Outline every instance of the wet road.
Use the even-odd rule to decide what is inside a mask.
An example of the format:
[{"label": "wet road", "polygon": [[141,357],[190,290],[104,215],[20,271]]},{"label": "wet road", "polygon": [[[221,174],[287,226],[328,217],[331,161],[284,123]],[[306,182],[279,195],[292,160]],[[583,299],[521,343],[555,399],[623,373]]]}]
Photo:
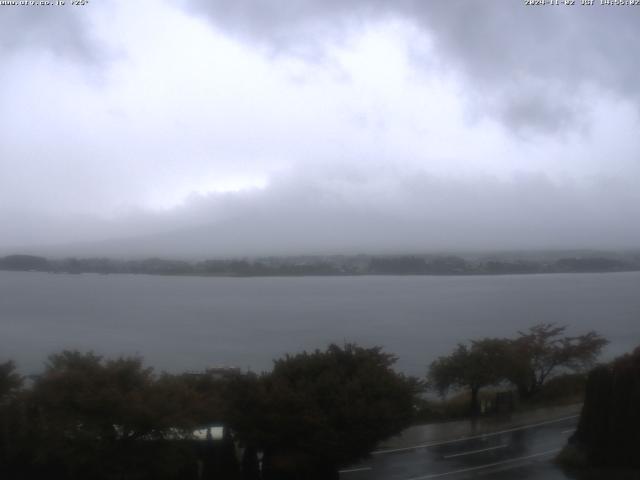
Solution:
[{"label": "wet road", "polygon": [[577,414],[563,418],[516,427],[479,435],[473,435],[453,440],[434,442],[373,452],[370,459],[361,464],[352,466],[341,471],[339,476],[343,480],[419,480],[437,479],[456,480],[467,478],[481,477],[504,480],[511,479],[534,479],[557,480],[569,478],[552,463],[553,458],[566,443],[568,438],[574,430],[578,419]]}]

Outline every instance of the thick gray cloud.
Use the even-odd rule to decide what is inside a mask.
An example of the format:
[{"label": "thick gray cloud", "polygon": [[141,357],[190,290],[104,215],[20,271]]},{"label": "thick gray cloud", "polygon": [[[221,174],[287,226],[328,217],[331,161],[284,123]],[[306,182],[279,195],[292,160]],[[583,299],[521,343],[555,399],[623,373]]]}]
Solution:
[{"label": "thick gray cloud", "polygon": [[637,27],[640,13],[637,9],[578,5],[568,6],[524,7],[521,2],[507,1],[490,2],[421,2],[420,19],[433,33],[436,44],[450,54],[450,58],[465,72],[469,82],[478,84],[482,91],[495,95],[498,103],[496,107],[508,123],[518,126],[527,125],[554,130],[569,127],[568,122],[579,122],[579,117],[589,105],[590,97],[610,93],[620,95],[635,102],[637,107],[640,100],[639,91],[632,81],[640,67],[640,59],[629,46],[640,43],[640,32]]},{"label": "thick gray cloud", "polygon": [[301,54],[320,54],[326,43],[336,39],[337,34],[343,33],[356,23],[378,19],[381,15],[394,13],[396,8],[392,3],[381,0],[360,0],[346,1],[334,0],[320,1],[314,0],[286,1],[271,0],[263,2],[241,1],[236,2],[197,0],[186,0],[184,4],[186,8],[197,13],[205,14],[223,29],[261,43],[265,46]]},{"label": "thick gray cloud", "polygon": [[[496,115],[517,130],[531,129],[551,133],[582,126],[580,118],[588,109],[591,97],[610,94],[619,95],[640,106],[640,94],[635,79],[640,68],[640,59],[634,47],[640,43],[639,8],[630,7],[566,5],[528,6],[512,0],[478,1],[459,0],[441,1],[399,0],[392,2],[373,0],[332,1],[310,0],[291,2],[272,0],[257,3],[247,0],[229,3],[224,0],[194,0],[186,3],[192,8],[211,19],[218,27],[284,52],[321,52],[323,43],[340,40],[346,25],[396,16],[406,19],[423,29],[433,42],[436,50],[447,61],[441,66],[462,73],[469,89],[469,98],[475,100],[480,111]],[[416,55],[415,60],[433,67],[431,60]]]},{"label": "thick gray cloud", "polygon": [[97,60],[102,53],[91,33],[91,25],[90,16],[92,12],[82,7],[73,7],[68,1],[66,6],[49,5],[45,6],[15,5],[0,6],[0,57],[19,54],[25,51],[47,51],[55,55],[73,59],[84,62]]}]

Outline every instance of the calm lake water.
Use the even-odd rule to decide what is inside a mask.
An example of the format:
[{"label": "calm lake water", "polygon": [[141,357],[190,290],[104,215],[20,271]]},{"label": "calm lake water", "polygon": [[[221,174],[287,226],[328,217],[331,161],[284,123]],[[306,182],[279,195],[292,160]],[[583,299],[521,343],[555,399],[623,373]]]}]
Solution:
[{"label": "calm lake water", "polygon": [[431,277],[423,276],[308,277],[304,278],[229,278],[161,277],[138,275],[66,275],[0,272],[0,361],[12,357],[25,373],[39,372],[47,355],[65,348],[89,349],[106,355],[141,354],[149,365],[172,371],[227,365],[258,370],[269,369],[273,359],[284,354],[322,347],[331,342],[353,341],[366,346],[380,345],[399,357],[398,368],[412,374],[423,374],[431,360],[450,351],[458,342],[486,336],[509,336],[538,322],[556,322],[568,325],[570,334],[595,329],[612,341],[606,352],[606,358],[628,351],[640,344],[640,272],[608,274],[581,274]]}]

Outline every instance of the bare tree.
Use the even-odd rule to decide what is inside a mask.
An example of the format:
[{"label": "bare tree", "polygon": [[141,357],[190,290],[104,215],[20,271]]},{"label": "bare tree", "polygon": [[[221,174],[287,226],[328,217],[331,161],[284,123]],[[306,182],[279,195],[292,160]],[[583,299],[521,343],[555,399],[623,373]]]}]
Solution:
[{"label": "bare tree", "polygon": [[510,360],[508,363],[507,378],[516,385],[521,398],[528,399],[536,395],[547,380],[561,370],[582,371],[593,365],[597,358],[608,341],[594,331],[574,337],[563,336],[567,326],[558,326],[552,323],[542,323],[534,326],[525,332],[519,332],[519,337],[511,342]]}]

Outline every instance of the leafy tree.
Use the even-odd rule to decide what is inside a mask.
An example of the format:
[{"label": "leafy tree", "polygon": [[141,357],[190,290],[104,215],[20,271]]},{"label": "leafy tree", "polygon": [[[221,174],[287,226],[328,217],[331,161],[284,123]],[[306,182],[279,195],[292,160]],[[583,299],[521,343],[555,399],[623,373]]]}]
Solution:
[{"label": "leafy tree", "polygon": [[181,374],[175,375],[163,373],[151,387],[149,395],[149,408],[156,416],[156,421],[162,419],[163,428],[170,428],[174,435],[176,427],[185,432],[189,432],[204,425],[219,424],[224,423],[224,399],[228,381],[219,379],[215,379],[206,374]]},{"label": "leafy tree", "polygon": [[228,420],[230,425],[247,447],[264,450],[264,478],[322,478],[337,478],[338,467],[366,456],[381,440],[399,432],[410,423],[419,386],[418,382],[395,372],[392,367],[396,359],[379,348],[365,349],[349,343],[342,347],[333,344],[324,351],[306,352],[276,360],[272,373],[236,379],[232,384]]},{"label": "leafy tree", "polygon": [[23,379],[15,370],[15,364],[11,361],[7,361],[7,362],[0,364],[0,405],[16,393],[22,385]]},{"label": "leafy tree", "polygon": [[153,428],[147,401],[149,390],[154,381],[152,369],[144,367],[140,358],[120,358],[115,360],[103,361],[101,357],[90,353],[82,353],[74,351],[65,351],[50,357],[44,374],[39,378],[34,386],[34,392],[39,404],[52,419],[54,416],[69,437],[79,436],[115,440],[141,437],[152,432]]},{"label": "leafy tree", "polygon": [[4,468],[11,454],[10,452],[13,448],[13,435],[12,420],[15,416],[15,401],[23,382],[23,378],[15,371],[15,365],[11,360],[0,364],[0,477],[5,476]]},{"label": "leafy tree", "polygon": [[35,440],[30,450],[34,452],[32,463],[50,467],[57,465],[58,474],[65,478],[103,478],[110,475],[132,475],[142,478],[180,478],[180,473],[185,466],[196,464],[195,452],[185,441],[199,420],[195,417],[200,411],[200,394],[190,387],[184,379],[167,375],[157,378],[151,369],[144,366],[140,358],[120,358],[107,361],[92,353],[66,351],[50,357],[43,375],[35,382],[30,400],[34,414],[30,421]]},{"label": "leafy tree", "polygon": [[146,389],[152,382],[152,372],[142,367],[141,359],[120,359],[106,362],[98,355],[73,351],[66,351],[50,356],[44,372],[36,381],[30,396],[31,411],[30,426],[34,433],[34,463],[53,469],[62,477],[75,478],[89,477],[100,478],[113,467],[120,469],[128,462],[126,450],[131,449],[133,440],[149,432],[151,423],[143,397]]},{"label": "leafy tree", "polygon": [[569,441],[570,447],[585,455],[586,466],[624,468],[629,469],[630,473],[639,471],[640,467],[639,447],[640,443],[640,413],[638,409],[640,402],[640,347],[637,347],[632,353],[619,357],[609,364],[598,366],[589,373],[584,404],[576,432]]},{"label": "leafy tree", "polygon": [[552,323],[542,323],[531,327],[527,332],[519,332],[519,337],[511,342],[510,354],[508,363],[507,378],[517,387],[520,397],[524,399],[529,399],[536,395],[547,380],[560,371],[580,371],[591,367],[608,341],[594,331],[578,336],[562,336],[566,329],[566,326],[558,326]]},{"label": "leafy tree", "polygon": [[451,388],[469,389],[471,397],[469,410],[472,416],[479,414],[479,393],[481,388],[498,383],[504,379],[504,368],[508,350],[508,341],[501,339],[486,338],[481,340],[471,341],[469,346],[460,343],[450,355],[440,357],[431,364],[427,375],[429,384],[443,395]]}]

